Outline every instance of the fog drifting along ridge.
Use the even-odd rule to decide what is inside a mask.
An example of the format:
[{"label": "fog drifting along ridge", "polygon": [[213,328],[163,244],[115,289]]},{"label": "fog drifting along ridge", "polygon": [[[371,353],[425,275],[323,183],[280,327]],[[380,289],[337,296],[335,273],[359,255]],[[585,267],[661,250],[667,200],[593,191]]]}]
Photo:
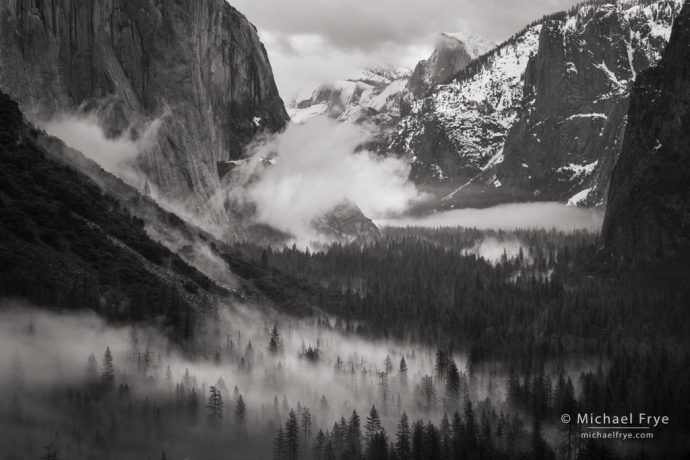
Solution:
[{"label": "fog drifting along ridge", "polygon": [[464,227],[468,228],[508,230],[538,228],[555,229],[563,231],[586,230],[593,232],[599,232],[603,219],[604,211],[598,208],[585,208],[569,206],[555,202],[535,202],[529,203],[505,204],[483,209],[460,209],[440,212],[421,217],[409,217],[374,220],[378,225],[397,227],[415,226],[424,227]]},{"label": "fog drifting along ridge", "polygon": [[[256,211],[256,221],[293,235],[296,241],[308,242],[324,240],[312,227],[312,222],[346,200],[353,202],[369,217],[380,218],[404,213],[412,202],[422,198],[413,183],[408,180],[409,168],[405,160],[392,156],[382,157],[366,150],[361,150],[361,146],[371,139],[371,133],[364,128],[350,123],[339,123],[324,117],[312,119],[303,124],[290,124],[284,132],[258,138],[247,150],[247,157],[232,171],[232,179],[225,182],[211,200],[211,206],[222,214],[228,198],[241,205],[250,204]],[[127,134],[114,138],[107,137],[95,118],[73,114],[63,114],[40,124],[46,132],[61,139],[70,147],[79,151],[108,171],[138,189],[142,189],[147,177],[136,166],[137,158],[155,142],[161,119],[157,119],[148,124],[140,137],[135,141]],[[148,182],[149,194],[164,208],[172,211],[217,236],[225,233],[203,216],[196,215],[181,203],[174,202],[160,195],[154,183]]]},{"label": "fog drifting along ridge", "polygon": [[86,157],[95,161],[106,171],[116,175],[129,184],[136,187],[140,187],[146,177],[134,166],[137,158],[155,142],[162,121],[159,117],[147,124],[138,139],[132,139],[128,133],[123,133],[120,137],[108,138],[94,116],[71,114],[65,113],[39,123],[41,128],[45,130],[48,134],[59,138],[68,146],[83,153]]}]

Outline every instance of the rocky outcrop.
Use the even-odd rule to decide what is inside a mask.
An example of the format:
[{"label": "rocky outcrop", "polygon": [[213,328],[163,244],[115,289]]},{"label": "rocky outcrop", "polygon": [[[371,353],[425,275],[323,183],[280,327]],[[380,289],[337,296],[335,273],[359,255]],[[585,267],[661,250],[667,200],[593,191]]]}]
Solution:
[{"label": "rocky outcrop", "polygon": [[674,261],[686,265],[690,262],[690,123],[690,3],[686,2],[674,25],[670,41],[658,66],[641,73],[636,79],[632,92],[626,132],[621,153],[613,172],[607,209],[602,234],[607,249],[619,263]]},{"label": "rocky outcrop", "polygon": [[160,118],[162,122],[156,141],[139,159],[139,167],[165,198],[186,202],[194,211],[216,223],[228,222],[221,207],[212,207],[211,200],[219,184],[217,162],[239,158],[243,148],[256,133],[263,130],[275,131],[285,126],[287,115],[277,91],[267,55],[254,27],[245,17],[223,0],[200,0],[192,2],[181,0],[79,0],[68,2],[53,0],[0,0],[0,86],[16,99],[34,121],[65,112],[93,113],[110,136],[126,134],[136,137],[152,119]]},{"label": "rocky outcrop", "polygon": [[439,84],[447,82],[453,76],[463,69],[474,59],[490,50],[494,45],[479,35],[470,33],[441,33],[438,37],[434,51],[429,58],[418,63],[408,81],[407,87],[414,97],[422,97]]},{"label": "rocky outcrop", "polygon": [[622,144],[630,87],[635,75],[657,62],[667,42],[673,20],[680,8],[680,1],[659,0],[654,2],[632,0],[615,4],[593,1],[547,17],[529,26],[489,53],[473,61],[448,84],[440,85],[424,98],[414,102],[409,115],[402,119],[390,140],[389,149],[407,154],[415,182],[429,184],[441,199],[441,207],[477,206],[484,196],[486,205],[507,201],[544,200],[568,201],[572,204],[601,204],[605,202],[608,179]]},{"label": "rocky outcrop", "polygon": [[380,235],[380,231],[371,219],[367,218],[356,204],[349,200],[345,200],[334,208],[331,212],[325,214],[315,219],[312,223],[313,228],[316,230],[328,240],[343,241],[350,241],[356,239],[367,241],[376,240]]}]

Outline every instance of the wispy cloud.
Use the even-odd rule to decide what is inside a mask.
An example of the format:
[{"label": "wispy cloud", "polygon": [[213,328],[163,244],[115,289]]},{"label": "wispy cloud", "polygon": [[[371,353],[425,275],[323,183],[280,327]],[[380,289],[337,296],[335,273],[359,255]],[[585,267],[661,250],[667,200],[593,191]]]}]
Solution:
[{"label": "wispy cloud", "polygon": [[[367,216],[378,217],[404,212],[419,195],[415,187],[408,179],[409,170],[406,162],[394,157],[382,157],[365,150],[357,151],[360,146],[369,139],[369,134],[364,128],[351,124],[342,124],[326,118],[315,118],[303,124],[292,124],[283,132],[256,145],[252,151],[252,156],[240,173],[244,176],[242,187],[232,189],[256,206],[258,220],[273,227],[308,240],[312,221],[347,200],[356,203]],[[272,163],[266,167],[262,166],[267,158]]]},{"label": "wispy cloud", "polygon": [[346,67],[351,71],[366,64],[386,63],[411,67],[428,54],[437,33],[467,30],[479,33],[494,41],[501,41],[541,15],[571,6],[577,0],[533,0],[518,2],[507,0],[358,0],[347,1],[337,0],[261,0],[232,0],[232,4],[245,14],[258,28],[266,44],[281,90],[285,95],[317,80],[325,81],[343,77],[347,72],[340,70]]}]

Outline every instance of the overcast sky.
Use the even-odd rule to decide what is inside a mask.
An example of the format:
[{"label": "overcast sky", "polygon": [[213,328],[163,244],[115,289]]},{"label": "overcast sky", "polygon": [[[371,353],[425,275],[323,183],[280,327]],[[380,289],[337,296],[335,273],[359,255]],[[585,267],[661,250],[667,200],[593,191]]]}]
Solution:
[{"label": "overcast sky", "polygon": [[287,101],[294,92],[310,89],[322,82],[345,78],[359,68],[374,64],[386,64],[413,68],[417,61],[429,55],[438,32],[470,31],[478,33],[495,42],[502,41],[531,21],[545,14],[566,8],[574,4],[577,0],[230,0],[231,4],[240,10],[257,26],[269,54],[281,95]]}]

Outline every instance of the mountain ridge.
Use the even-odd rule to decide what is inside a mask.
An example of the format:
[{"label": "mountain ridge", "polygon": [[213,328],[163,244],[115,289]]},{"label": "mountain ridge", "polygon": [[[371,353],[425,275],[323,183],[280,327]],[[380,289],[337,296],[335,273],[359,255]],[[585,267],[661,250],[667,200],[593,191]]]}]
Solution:
[{"label": "mountain ridge", "polygon": [[656,1],[632,1],[614,5],[608,2],[586,2],[568,10],[548,15],[526,27],[506,41],[470,63],[447,83],[437,86],[429,95],[413,102],[409,115],[401,119],[388,145],[389,151],[402,153],[410,160],[414,181],[436,192],[439,207],[482,207],[510,201],[552,200],[587,205],[604,204],[609,175],[621,145],[631,76],[658,61],[680,2],[660,0]]}]

